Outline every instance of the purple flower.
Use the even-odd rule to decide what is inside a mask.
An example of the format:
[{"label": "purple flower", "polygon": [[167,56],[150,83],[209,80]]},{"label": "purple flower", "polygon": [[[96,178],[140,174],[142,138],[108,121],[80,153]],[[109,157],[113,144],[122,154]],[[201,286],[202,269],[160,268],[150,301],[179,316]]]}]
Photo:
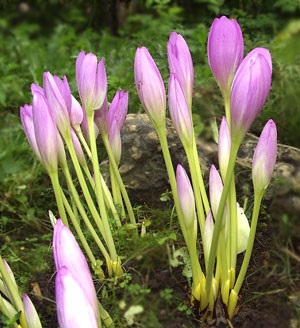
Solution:
[{"label": "purple flower", "polygon": [[229,160],[231,145],[231,139],[228,125],[225,115],[222,119],[219,132],[218,143],[218,160],[221,174],[224,180],[226,175]]},{"label": "purple flower", "polygon": [[178,193],[179,202],[182,213],[184,220],[185,223],[187,227],[193,227],[196,218],[195,205],[194,195],[192,187],[189,179],[184,168],[179,164],[178,166],[177,164],[176,174],[176,178]]},{"label": "purple flower", "polygon": [[223,185],[222,180],[219,173],[214,165],[212,165],[210,169],[209,182],[209,191],[211,207],[212,213],[214,218],[216,218],[222,193],[223,189]]},{"label": "purple flower", "polygon": [[62,223],[61,219],[57,219],[54,229],[53,242],[53,252],[55,265],[58,272],[62,267],[66,267],[69,273],[74,277],[76,277],[77,282],[85,292],[90,301],[96,314],[98,310],[98,303],[95,289],[93,283],[92,277],[86,260],[78,244],[69,228]]},{"label": "purple flower", "polygon": [[24,308],[24,312],[26,320],[27,325],[31,328],[42,328],[42,326],[37,312],[31,300],[28,296],[27,294],[23,294],[22,297],[23,304]]},{"label": "purple flower", "polygon": [[62,81],[58,76],[52,76],[50,72],[45,72],[43,76],[44,93],[48,101],[48,103],[53,113],[53,117],[56,123],[58,129],[63,137],[69,134],[70,128],[70,115],[72,103],[72,97],[69,85],[65,76]]},{"label": "purple flower", "polygon": [[261,110],[269,94],[271,84],[272,66],[271,57],[269,51],[263,48],[254,48],[243,60],[237,71],[232,85],[231,96],[231,131],[232,139],[236,138],[240,142]]},{"label": "purple flower", "polygon": [[108,106],[108,102],[107,97],[106,97],[100,109],[95,110],[94,113],[94,121],[101,134],[106,134],[108,133],[107,128],[107,124]]},{"label": "purple flower", "polygon": [[36,142],[40,155],[41,161],[44,166],[48,172],[57,170],[59,150],[57,141],[58,131],[53,118],[52,113],[47,100],[44,95],[36,91],[33,95],[32,114],[35,137]]},{"label": "purple flower", "polygon": [[117,120],[115,119],[109,124],[111,124],[109,130],[109,141],[112,152],[115,160],[117,164],[120,162],[121,156],[121,140],[119,124]]},{"label": "purple flower", "polygon": [[135,82],[139,98],[146,112],[150,118],[156,125],[160,126],[164,126],[165,124],[166,98],[166,94],[164,84],[162,78],[158,69],[148,50],[144,47],[139,47],[136,51],[134,62],[134,74]]},{"label": "purple flower", "polygon": [[108,111],[107,118],[107,125],[109,130],[114,121],[116,121],[119,128],[119,130],[121,130],[125,122],[126,117],[128,108],[128,92],[122,91],[124,90],[121,90],[117,91],[112,101]]},{"label": "purple flower", "polygon": [[77,276],[73,274],[71,270],[64,266],[63,266],[57,271],[55,282],[55,292],[57,311],[57,315],[60,328],[80,328],[85,327],[94,328],[98,328],[97,320],[97,315],[90,298],[84,286],[84,282],[80,281]]},{"label": "purple flower", "polygon": [[97,57],[93,53],[89,53],[85,54],[85,52],[81,51],[78,56],[76,62],[76,74],[77,86],[78,90],[84,109],[88,112],[99,109],[102,105],[106,96],[107,90],[107,81],[105,67],[103,58],[98,64]]},{"label": "purple flower", "polygon": [[171,74],[169,81],[169,87],[168,98],[170,114],[172,120],[178,135],[180,139],[184,146],[185,146],[191,143],[193,139],[193,125],[191,115],[188,104],[181,87],[177,77],[175,74]]},{"label": "purple flower", "polygon": [[191,108],[192,100],[192,96],[194,80],[194,71],[192,59],[189,49],[186,42],[183,37],[175,32],[172,32],[170,35],[167,46],[168,56],[168,60],[170,72],[176,74],[182,89],[189,105],[189,108]]},{"label": "purple flower", "polygon": [[231,19],[231,20],[224,16],[220,18],[215,18],[209,32],[207,48],[209,65],[224,97],[229,97],[232,82],[235,74],[239,66],[243,59],[244,47],[242,32],[239,25],[235,19]]},{"label": "purple flower", "polygon": [[277,130],[276,125],[273,120],[270,119],[266,124],[262,132],[255,150],[253,158],[252,171],[252,178],[255,192],[260,192],[264,191],[267,187],[271,179],[272,174],[275,166],[277,153]]},{"label": "purple flower", "polygon": [[70,121],[72,126],[74,127],[78,126],[82,123],[83,117],[83,110],[80,104],[74,96],[72,96],[71,106],[69,116],[70,114]]},{"label": "purple flower", "polygon": [[38,146],[36,140],[34,128],[32,113],[32,106],[26,104],[22,107],[20,107],[20,115],[23,128],[27,139],[32,149],[39,160],[42,161]]}]

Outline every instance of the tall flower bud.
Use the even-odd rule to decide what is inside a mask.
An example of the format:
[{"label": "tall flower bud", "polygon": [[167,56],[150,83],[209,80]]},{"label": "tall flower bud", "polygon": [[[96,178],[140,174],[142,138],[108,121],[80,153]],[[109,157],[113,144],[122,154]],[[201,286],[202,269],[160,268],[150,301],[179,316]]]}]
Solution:
[{"label": "tall flower bud", "polygon": [[194,71],[192,59],[188,46],[186,42],[183,37],[175,32],[172,32],[170,35],[167,46],[168,58],[170,73],[173,73],[177,75],[180,84],[188,103],[190,110],[192,105],[192,96],[194,80]]},{"label": "tall flower bud", "polygon": [[272,63],[270,54],[268,50],[264,48],[254,48],[243,60],[237,71],[232,85],[231,96],[231,130],[232,140],[234,139],[240,143],[253,122],[260,112],[267,99],[270,90],[272,71]]},{"label": "tall flower bud", "polygon": [[98,320],[89,295],[85,288],[83,283],[79,280],[77,276],[73,274],[71,270],[64,266],[62,266],[57,273],[55,281],[55,292],[57,311],[57,315],[60,328],[82,328],[80,327],[98,328],[97,320]]},{"label": "tall flower bud", "polygon": [[195,202],[193,190],[190,181],[186,172],[184,168],[179,164],[178,166],[177,164],[176,174],[176,178],[178,193],[179,202],[185,224],[186,224],[187,228],[193,227],[196,217],[195,206]]},{"label": "tall flower bud", "polygon": [[28,327],[33,328],[42,328],[42,326],[37,312],[31,300],[28,296],[27,294],[23,294],[22,299],[24,308],[24,312],[26,320]]},{"label": "tall flower bud", "polygon": [[84,109],[88,112],[99,109],[102,105],[106,96],[107,90],[107,80],[105,68],[103,58],[98,64],[96,55],[92,53],[85,54],[85,52],[81,51],[78,56],[76,62],[76,74],[77,86],[78,90]]},{"label": "tall flower bud", "polygon": [[25,104],[24,106],[20,107],[20,116],[22,125],[27,139],[32,149],[39,160],[42,162],[41,157],[36,140],[34,129],[33,119],[32,114],[32,106],[30,105]]},{"label": "tall flower bud", "polygon": [[220,18],[215,18],[209,32],[207,48],[209,65],[214,76],[219,86],[224,97],[229,97],[232,83],[235,74],[239,66],[243,59],[244,49],[244,43],[241,28],[235,19],[231,19],[231,20],[224,16]]},{"label": "tall flower bud", "polygon": [[139,47],[136,51],[134,62],[134,74],[135,82],[139,98],[142,104],[144,109],[151,120],[156,126],[165,126],[166,98],[166,93],[163,80],[157,67],[147,48],[143,47]]},{"label": "tall flower bud", "polygon": [[214,165],[212,165],[210,169],[209,182],[209,190],[210,200],[213,217],[216,219],[217,214],[221,197],[223,189],[223,185],[221,177],[219,173]]},{"label": "tall flower bud", "polygon": [[53,117],[56,123],[58,129],[63,137],[70,134],[70,114],[72,103],[72,98],[70,88],[66,77],[64,77],[62,81],[58,76],[52,76],[50,72],[45,72],[43,76],[44,93],[47,99],[51,109],[53,113]]},{"label": "tall flower bud", "polygon": [[173,122],[175,128],[180,139],[184,146],[188,145],[192,142],[193,138],[193,125],[191,115],[188,104],[181,87],[177,77],[174,73],[170,75],[169,84],[168,99],[169,105],[170,115]]},{"label": "tall flower bud", "polygon": [[61,269],[62,267],[66,267],[68,270],[76,279],[81,286],[86,292],[94,309],[96,314],[98,310],[98,303],[95,289],[93,283],[92,277],[86,260],[78,244],[69,228],[62,223],[61,219],[57,219],[54,229],[53,242],[53,252],[55,264],[57,270]]},{"label": "tall flower bud", "polygon": [[277,149],[277,130],[276,125],[273,120],[270,119],[266,124],[262,132],[255,150],[253,158],[252,171],[252,178],[255,192],[263,192],[267,187],[270,182],[271,178],[275,165],[276,161]]},{"label": "tall flower bud", "polygon": [[218,160],[221,174],[224,181],[225,181],[225,178],[227,170],[229,160],[231,145],[231,139],[228,125],[225,115],[222,119],[219,131],[218,142]]},{"label": "tall flower bud", "polygon": [[36,141],[39,151],[41,158],[42,163],[48,172],[57,170],[58,162],[58,156],[59,152],[57,139],[58,131],[53,118],[52,113],[47,100],[41,93],[35,92],[33,95],[32,113],[35,136]]}]

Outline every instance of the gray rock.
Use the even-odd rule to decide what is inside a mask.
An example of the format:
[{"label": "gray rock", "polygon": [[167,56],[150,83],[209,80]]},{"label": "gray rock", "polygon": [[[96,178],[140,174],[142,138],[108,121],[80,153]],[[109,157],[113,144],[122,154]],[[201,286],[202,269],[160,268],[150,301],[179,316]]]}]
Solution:
[{"label": "gray rock", "polygon": [[[120,167],[120,171],[130,196],[133,203],[159,207],[164,205],[160,200],[161,194],[169,190],[168,179],[158,138],[154,129],[147,115],[145,114],[128,114],[125,126],[122,132],[122,155]],[[300,149],[294,148],[286,145],[278,144],[278,156],[273,178],[265,196],[264,202],[273,215],[279,215],[286,214],[294,216],[299,216],[300,212]],[[248,133],[238,153],[237,166],[237,190],[238,196],[246,194],[250,198],[252,197],[251,164],[253,154],[258,138]],[[208,182],[208,170],[211,164],[217,165],[217,146],[215,142],[205,140],[202,138],[197,138],[197,145],[202,171],[204,175],[204,181]],[[181,144],[178,138],[175,130],[170,120],[167,120],[167,133],[170,151],[174,168],[180,163],[186,168],[188,168],[187,161]]]}]

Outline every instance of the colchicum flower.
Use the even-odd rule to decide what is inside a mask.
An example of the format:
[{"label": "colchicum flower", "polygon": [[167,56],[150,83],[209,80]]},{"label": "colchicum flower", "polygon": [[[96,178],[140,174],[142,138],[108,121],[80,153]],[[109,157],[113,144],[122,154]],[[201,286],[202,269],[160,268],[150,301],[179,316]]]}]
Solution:
[{"label": "colchicum flower", "polygon": [[23,294],[22,299],[24,308],[24,312],[26,320],[28,327],[33,328],[42,328],[42,326],[37,312],[31,300],[28,296],[27,294]]},{"label": "colchicum flower", "polygon": [[167,46],[168,58],[170,73],[176,74],[180,84],[188,103],[190,110],[192,103],[192,98],[194,79],[194,71],[192,59],[190,52],[186,42],[182,36],[176,32],[172,32],[170,35]]},{"label": "colchicum flower", "polygon": [[165,126],[166,98],[166,93],[163,80],[157,67],[147,48],[143,47],[139,47],[136,51],[134,62],[134,74],[135,82],[139,98],[142,104],[144,109],[153,123],[157,126]]},{"label": "colchicum flower", "polygon": [[223,15],[221,18],[215,18],[210,29],[207,46],[208,60],[211,70],[219,86],[224,97],[229,97],[232,82],[235,74],[239,66],[243,59],[244,53],[244,43],[241,28],[235,19],[229,19]]},{"label": "colchicum flower", "polygon": [[85,54],[85,52],[81,51],[78,56],[76,62],[76,77],[78,90],[84,109],[88,112],[99,109],[102,105],[105,99],[107,91],[107,81],[105,67],[103,58],[98,64],[97,58],[94,54],[90,53]]},{"label": "colchicum flower", "polygon": [[188,228],[193,226],[196,218],[195,203],[194,195],[192,187],[190,181],[186,172],[184,168],[179,164],[178,166],[177,164],[176,174],[176,178],[178,193],[178,195],[180,206],[184,220],[185,223]]},{"label": "colchicum flower", "polygon": [[180,139],[184,146],[191,144],[193,137],[193,125],[191,115],[187,101],[179,82],[177,77],[174,73],[170,75],[169,84],[168,101],[169,105],[170,115],[173,122],[175,128]]},{"label": "colchicum flower", "polygon": [[[78,244],[69,228],[62,223],[61,219],[57,219],[54,229],[53,242],[53,252],[55,265],[58,272],[62,267],[65,267],[70,275],[76,278],[76,282],[85,292],[86,296],[91,304],[97,318],[98,316],[98,303],[95,289],[90,271],[86,260]],[[61,291],[57,291],[58,295]]]},{"label": "colchicum flower", "polygon": [[221,175],[223,179],[224,182],[227,170],[229,160],[231,145],[231,139],[228,125],[225,115],[222,119],[219,131],[218,142],[218,159]]},{"label": "colchicum flower", "polygon": [[252,178],[255,192],[263,192],[267,187],[270,182],[273,171],[275,166],[277,153],[277,130],[276,125],[273,120],[270,119],[266,124],[262,132],[255,150],[253,158],[252,171]]},{"label": "colchicum flower", "polygon": [[55,292],[57,311],[57,315],[60,328],[80,328],[85,327],[94,328],[98,328],[97,317],[95,313],[93,305],[89,296],[85,289],[83,282],[78,280],[78,278],[67,267],[63,266],[57,271],[55,282]]},{"label": "colchicum flower", "polygon": [[255,48],[244,58],[237,71],[232,85],[231,96],[231,130],[232,140],[241,141],[253,122],[260,112],[267,99],[270,90],[272,71],[272,63],[270,54],[268,50],[264,48]]}]

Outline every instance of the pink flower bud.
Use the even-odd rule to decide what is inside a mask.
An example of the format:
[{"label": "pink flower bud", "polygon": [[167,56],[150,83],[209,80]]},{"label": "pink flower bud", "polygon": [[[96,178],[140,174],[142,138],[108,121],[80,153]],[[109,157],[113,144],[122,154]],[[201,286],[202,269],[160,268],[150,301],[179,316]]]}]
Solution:
[{"label": "pink flower bud", "polygon": [[216,218],[222,193],[223,189],[223,185],[222,180],[219,174],[219,173],[214,165],[212,165],[210,169],[209,182],[209,188],[210,200],[213,217]]},{"label": "pink flower bud", "polygon": [[239,25],[235,19],[231,19],[231,20],[224,16],[220,18],[215,18],[209,32],[207,48],[209,65],[223,95],[228,97],[230,94],[231,85],[235,74],[243,58],[244,46],[242,32]]},{"label": "pink flower bud", "polygon": [[204,228],[203,243],[203,249],[205,257],[206,260],[207,258],[208,260],[210,251],[212,238],[214,229],[214,223],[212,214],[211,210],[210,210],[207,215],[205,222]]},{"label": "pink flower bud", "polygon": [[194,71],[192,59],[188,46],[186,42],[183,37],[175,32],[171,32],[167,46],[168,56],[168,60],[170,72],[176,74],[182,89],[189,105],[191,109],[194,78]]},{"label": "pink flower bud", "polygon": [[69,114],[71,110],[72,98],[70,88],[66,77],[64,77],[63,82],[58,76],[52,76],[49,72],[45,72],[43,76],[44,93],[48,101],[48,103],[53,113],[53,117],[56,123],[58,129],[62,135],[69,134],[70,128],[70,119]]},{"label": "pink flower bud", "polygon": [[96,55],[91,53],[85,54],[85,52],[81,51],[78,56],[76,62],[76,75],[77,85],[78,91],[84,108],[87,112],[94,110],[99,109],[102,105],[106,96],[107,90],[107,81],[105,67],[103,58],[98,64]]},{"label": "pink flower bud", "polygon": [[62,223],[61,219],[58,219],[54,227],[53,244],[53,252],[56,269],[59,270],[63,267],[66,267],[71,274],[75,277],[78,283],[82,288],[86,292],[94,309],[96,314],[98,310],[98,303],[96,294],[91,274],[86,260],[78,244],[69,228]]},{"label": "pink flower bud", "polygon": [[110,124],[111,124],[109,130],[109,141],[112,152],[115,160],[117,164],[120,162],[121,156],[121,140],[119,124],[115,118]]},{"label": "pink flower bud", "polygon": [[184,146],[190,144],[193,139],[193,125],[191,117],[191,113],[189,109],[188,104],[176,75],[171,73],[169,81],[169,87],[168,98],[170,114],[172,120],[175,128],[180,139]]},{"label": "pink flower bud", "polygon": [[268,50],[263,48],[254,48],[243,60],[237,71],[232,85],[231,96],[231,131],[232,139],[235,138],[239,141],[241,141],[253,122],[260,112],[269,94],[271,84],[272,64],[270,54]]},{"label": "pink flower bud", "polygon": [[226,118],[227,117],[223,117],[221,123],[219,132],[218,143],[218,158],[220,170],[223,180],[225,180],[229,159],[231,146],[231,139],[228,124]]},{"label": "pink flower bud", "polygon": [[98,314],[98,309],[96,313],[91,301],[90,296],[84,285],[84,282],[80,281],[77,276],[72,273],[73,272],[64,266],[58,270],[55,281],[55,292],[57,311],[57,315],[60,328],[82,328],[80,327],[98,328],[97,320]]},{"label": "pink flower bud", "polygon": [[194,195],[192,187],[189,179],[184,168],[179,164],[178,166],[177,164],[176,174],[176,178],[178,193],[178,195],[180,206],[185,223],[187,227],[192,227],[194,226],[194,222],[196,218],[195,205]]},{"label": "pink flower bud", "polygon": [[139,47],[136,51],[134,62],[134,74],[135,82],[139,98],[146,112],[150,118],[156,125],[163,126],[165,125],[166,99],[166,94],[164,84],[162,78],[158,69],[148,50],[144,47]]},{"label": "pink flower bud", "polygon": [[70,111],[70,120],[72,127],[74,127],[78,126],[82,123],[83,117],[83,110],[80,104],[74,96],[72,96],[71,106]]},{"label": "pink flower bud", "polygon": [[36,142],[38,147],[41,158],[42,163],[47,171],[56,171],[58,163],[58,154],[59,150],[58,147],[57,138],[58,132],[47,100],[40,92],[35,92],[33,96],[32,115]]},{"label": "pink flower bud", "polygon": [[107,97],[106,97],[100,109],[95,110],[94,113],[94,121],[101,134],[106,134],[108,133],[107,128],[107,122],[108,108],[108,104]]},{"label": "pink flower bud", "polygon": [[28,327],[33,328],[42,328],[42,326],[37,312],[32,302],[28,296],[27,294],[23,294],[22,297],[24,309],[24,312],[26,320]]},{"label": "pink flower bud", "polygon": [[125,92],[123,90],[117,91],[111,103],[107,116],[107,125],[109,130],[115,120],[119,128],[119,130],[121,130],[125,122],[126,117],[128,108],[128,92]]},{"label": "pink flower bud", "polygon": [[42,161],[41,157],[36,140],[34,128],[32,113],[32,106],[26,104],[22,107],[20,107],[20,115],[23,128],[27,139],[32,149],[39,160]]},{"label": "pink flower bud", "polygon": [[273,120],[270,119],[266,124],[262,132],[255,150],[253,158],[252,171],[252,178],[255,192],[261,192],[266,189],[270,182],[271,178],[275,165],[276,161],[277,149],[277,130],[276,125]]}]

